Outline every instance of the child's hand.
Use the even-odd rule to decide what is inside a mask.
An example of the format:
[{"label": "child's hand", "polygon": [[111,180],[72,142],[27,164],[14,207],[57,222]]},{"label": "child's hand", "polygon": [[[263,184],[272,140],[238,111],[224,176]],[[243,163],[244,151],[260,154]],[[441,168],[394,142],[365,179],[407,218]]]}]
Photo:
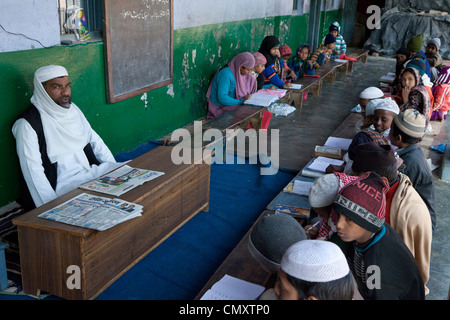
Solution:
[{"label": "child's hand", "polygon": [[308,239],[315,239],[317,237],[319,230],[318,228],[313,226],[314,225],[308,225],[304,227],[305,232]]},{"label": "child's hand", "polygon": [[283,88],[292,87],[292,84],[288,82],[286,82],[283,87]]},{"label": "child's hand", "polygon": [[409,87],[406,87],[402,88],[402,95],[403,103],[407,102],[409,99],[409,95],[411,91],[411,88]]},{"label": "child's hand", "polygon": [[296,80],[297,82],[297,77],[295,73],[295,71],[294,73],[291,69],[290,75],[295,83]]},{"label": "child's hand", "polygon": [[247,100],[251,98],[252,96],[252,94],[248,94],[250,95],[246,95],[244,98],[244,100]]}]

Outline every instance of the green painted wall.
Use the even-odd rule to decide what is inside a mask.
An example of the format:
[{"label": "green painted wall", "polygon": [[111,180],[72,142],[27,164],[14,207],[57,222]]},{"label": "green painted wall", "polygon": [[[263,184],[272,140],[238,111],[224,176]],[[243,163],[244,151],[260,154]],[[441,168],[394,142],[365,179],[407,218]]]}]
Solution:
[{"label": "green painted wall", "polygon": [[231,60],[240,51],[257,51],[264,36],[271,34],[277,35],[282,43],[287,43],[294,51],[300,43],[306,41],[309,16],[306,14],[298,16],[286,16],[217,24],[174,31],[174,70],[173,84],[147,93],[147,108],[140,95],[114,104],[107,104],[106,99],[102,42],[94,42],[66,47],[59,46],[51,48],[4,53],[0,53],[0,100],[2,112],[0,118],[0,151],[1,155],[0,188],[0,207],[15,200],[19,191],[18,183],[19,167],[15,149],[15,141],[11,131],[11,127],[17,116],[30,105],[29,100],[33,91],[33,74],[38,67],[50,64],[58,64],[66,67],[72,82],[72,99],[84,113],[91,125],[103,139],[114,154],[132,149],[150,139],[157,139],[197,119],[206,116],[206,100],[205,95],[211,79],[216,71]]}]

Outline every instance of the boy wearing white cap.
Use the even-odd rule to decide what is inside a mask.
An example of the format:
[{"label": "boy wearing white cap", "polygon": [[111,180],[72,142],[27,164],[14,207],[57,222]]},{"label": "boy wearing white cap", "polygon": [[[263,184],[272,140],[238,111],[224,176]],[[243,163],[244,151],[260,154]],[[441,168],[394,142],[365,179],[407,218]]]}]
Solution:
[{"label": "boy wearing white cap", "polygon": [[74,189],[83,183],[93,179],[112,170],[118,166],[112,154],[103,141],[91,127],[82,112],[71,100],[71,83],[66,69],[61,66],[50,65],[39,68],[34,74],[34,93],[30,100],[32,106],[24,112],[14,124],[12,130],[14,136],[22,174],[21,180],[22,192],[19,202],[26,210],[30,210]]},{"label": "boy wearing white cap", "polygon": [[281,261],[281,268],[278,274],[278,280],[275,286],[275,292],[280,300],[351,300],[354,293],[355,284],[345,256],[337,245],[327,241],[317,240],[303,240],[293,245],[288,248]]}]

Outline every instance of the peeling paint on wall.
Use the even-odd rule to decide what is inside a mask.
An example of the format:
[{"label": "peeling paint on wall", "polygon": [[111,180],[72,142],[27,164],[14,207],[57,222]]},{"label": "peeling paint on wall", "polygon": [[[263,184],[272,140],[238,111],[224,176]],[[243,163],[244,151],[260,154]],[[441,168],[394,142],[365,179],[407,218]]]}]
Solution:
[{"label": "peeling paint on wall", "polygon": [[193,50],[192,51],[192,62],[194,65],[195,66],[196,53],[196,49],[195,49]]},{"label": "peeling paint on wall", "polygon": [[147,97],[147,93],[144,93],[141,97],[141,101],[144,101],[145,109],[147,109],[148,104]]},{"label": "peeling paint on wall", "polygon": [[173,83],[172,83],[168,85],[168,89],[167,94],[171,96],[173,99],[174,97]]}]

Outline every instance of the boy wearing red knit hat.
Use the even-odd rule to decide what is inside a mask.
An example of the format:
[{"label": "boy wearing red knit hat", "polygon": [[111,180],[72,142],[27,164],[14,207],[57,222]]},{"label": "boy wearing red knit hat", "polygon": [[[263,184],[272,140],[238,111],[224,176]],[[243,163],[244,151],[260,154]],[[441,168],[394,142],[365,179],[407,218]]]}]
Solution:
[{"label": "boy wearing red knit hat", "polygon": [[373,300],[413,300],[425,298],[424,285],[420,271],[411,253],[397,233],[388,225],[384,223],[385,219],[386,193],[389,187],[383,178],[372,172],[367,172],[358,179],[347,184],[338,194],[334,203],[334,207],[339,216],[337,225],[338,235],[342,240],[353,244],[353,250],[348,250],[347,259],[358,286],[358,290],[364,299]]}]

